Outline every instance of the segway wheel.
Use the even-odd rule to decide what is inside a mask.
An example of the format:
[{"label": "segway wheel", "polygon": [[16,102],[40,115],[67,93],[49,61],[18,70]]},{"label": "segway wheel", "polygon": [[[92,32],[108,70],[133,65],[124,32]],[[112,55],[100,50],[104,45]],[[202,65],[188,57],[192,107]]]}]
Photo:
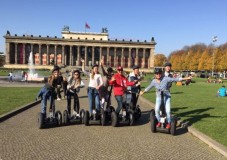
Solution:
[{"label": "segway wheel", "polygon": [[43,128],[44,121],[44,117],[42,113],[39,113],[38,116],[38,128],[41,129]]},{"label": "segway wheel", "polygon": [[64,125],[68,125],[69,123],[69,115],[67,110],[66,109],[63,113],[63,121]]},{"label": "segway wheel", "polygon": [[135,113],[136,114],[135,119],[136,120],[140,118],[141,116],[141,110],[139,106],[140,105],[137,105]]},{"label": "segway wheel", "polygon": [[106,111],[103,111],[101,114],[101,125],[104,126],[106,125]]},{"label": "segway wheel", "polygon": [[89,111],[85,111],[84,120],[84,125],[87,126],[89,125]]},{"label": "segway wheel", "polygon": [[116,112],[113,111],[111,114],[111,123],[113,127],[116,127],[118,124],[118,118]]},{"label": "segway wheel", "polygon": [[84,124],[84,122],[85,110],[83,108],[80,112],[81,124]]},{"label": "segway wheel", "polygon": [[134,123],[134,112],[131,110],[129,110],[129,116],[128,114],[129,118],[128,116],[129,120],[129,124],[131,127]]},{"label": "segway wheel", "polygon": [[154,133],[156,132],[156,121],[157,121],[155,116],[155,112],[152,108],[150,115],[150,122],[151,128],[151,132]]},{"label": "segway wheel", "polygon": [[57,124],[55,125],[60,126],[62,125],[62,115],[60,111],[57,111],[55,114],[55,119],[57,120]]},{"label": "segway wheel", "polygon": [[171,123],[171,126],[170,131],[171,135],[176,135],[176,120],[174,118]]},{"label": "segway wheel", "polygon": [[111,112],[115,112],[115,108],[112,106],[110,106],[110,108]]}]

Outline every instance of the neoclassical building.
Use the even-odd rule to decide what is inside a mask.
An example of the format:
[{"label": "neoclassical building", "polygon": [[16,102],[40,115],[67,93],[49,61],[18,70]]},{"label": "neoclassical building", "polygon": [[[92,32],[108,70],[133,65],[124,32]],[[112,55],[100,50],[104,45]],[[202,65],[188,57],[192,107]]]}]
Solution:
[{"label": "neoclassical building", "polygon": [[29,57],[30,53],[33,57],[34,63],[36,65],[47,66],[53,64],[64,66],[81,66],[81,59],[85,59],[85,65],[88,66],[99,62],[101,58],[103,58],[106,66],[116,67],[120,65],[126,68],[130,68],[134,65],[138,65],[142,68],[154,68],[154,52],[156,43],[152,37],[150,42],[144,41],[142,42],[138,40],[136,41],[121,39],[123,40],[113,39],[109,39],[108,30],[103,29],[101,33],[73,32],[66,28],[62,30],[62,37],[47,37],[28,35],[30,36],[25,35],[19,36],[16,34],[12,36],[8,30],[4,37],[5,39],[5,46],[6,64],[16,64],[20,65],[24,64],[28,64]]}]

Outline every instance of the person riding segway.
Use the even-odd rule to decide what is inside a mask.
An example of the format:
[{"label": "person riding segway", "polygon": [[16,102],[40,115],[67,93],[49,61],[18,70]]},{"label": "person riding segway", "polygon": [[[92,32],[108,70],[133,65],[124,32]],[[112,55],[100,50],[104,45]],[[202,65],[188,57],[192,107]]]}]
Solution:
[{"label": "person riding segway", "polygon": [[[115,99],[116,99],[118,106],[115,112],[112,112],[111,115],[112,122],[112,126],[115,127],[120,123],[132,125],[134,121],[134,118],[133,111],[128,109],[125,104],[126,99],[125,98],[126,94],[124,93],[127,91],[127,87],[135,85],[138,81],[139,80],[134,80],[133,82],[129,82],[127,78],[123,75],[123,69],[120,65],[117,69],[118,72],[113,76],[112,75],[112,79],[109,81],[110,85],[113,85]],[[122,114],[120,114],[120,111],[122,111]]]},{"label": "person riding segway", "polygon": [[[54,68],[52,71],[52,75],[48,78],[48,82],[42,87],[37,96],[36,100],[38,100],[39,97],[41,97],[41,112],[39,113],[38,120],[38,128],[41,129],[48,125],[55,126],[60,126],[62,123],[62,115],[60,111],[56,111],[55,113],[55,100],[57,97],[56,89],[57,87],[57,82],[59,78],[59,67],[54,67]],[[48,98],[50,102],[49,116],[46,115],[46,110],[47,102]]]},{"label": "person riding segway", "polygon": [[[65,125],[69,124],[70,123],[83,123],[85,111],[82,109],[80,112],[80,106],[78,94],[80,90],[80,88],[83,88],[84,86],[84,84],[82,80],[81,81],[80,72],[79,70],[75,70],[74,72],[73,70],[73,76],[69,79],[67,87],[67,111],[66,109],[63,113],[63,120]],[[74,99],[74,102],[73,113],[71,113],[71,99],[72,95]]]},{"label": "person riding segway", "polygon": [[141,78],[139,72],[139,68],[141,68],[137,65],[133,66],[133,72],[130,73],[128,78],[130,82],[136,80],[138,80],[138,82],[135,86],[131,86],[127,88],[128,92],[127,90],[127,101],[130,101],[128,102],[130,109],[131,109],[135,112],[134,113],[135,120],[139,119],[141,115],[141,111],[140,107],[137,103],[138,101],[139,95],[141,88],[140,84]]},{"label": "person riding segway", "polygon": [[[154,87],[156,88],[156,99],[155,110],[152,109],[150,114],[151,130],[152,132],[156,132],[157,131],[170,133],[173,135],[177,134],[176,133],[176,118],[171,117],[170,110],[170,101],[169,103],[170,97],[170,93],[168,89],[168,83],[191,79],[193,77],[181,78],[174,78],[166,77],[162,75],[162,70],[160,69],[155,69],[155,79],[152,80],[149,86],[145,88],[145,90],[140,92],[140,95],[145,94],[143,93],[147,92]],[[162,105],[162,111],[160,115],[160,109]]]}]

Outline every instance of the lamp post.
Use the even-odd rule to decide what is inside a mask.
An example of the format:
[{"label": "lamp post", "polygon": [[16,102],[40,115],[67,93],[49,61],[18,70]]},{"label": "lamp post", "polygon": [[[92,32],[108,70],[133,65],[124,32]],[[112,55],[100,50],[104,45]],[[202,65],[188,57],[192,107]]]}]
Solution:
[{"label": "lamp post", "polygon": [[[212,68],[212,78],[214,74],[214,56],[215,48],[213,48],[213,55]],[[217,36],[214,36],[212,41],[213,43],[213,47],[215,47],[215,45],[214,45],[218,38]]]}]

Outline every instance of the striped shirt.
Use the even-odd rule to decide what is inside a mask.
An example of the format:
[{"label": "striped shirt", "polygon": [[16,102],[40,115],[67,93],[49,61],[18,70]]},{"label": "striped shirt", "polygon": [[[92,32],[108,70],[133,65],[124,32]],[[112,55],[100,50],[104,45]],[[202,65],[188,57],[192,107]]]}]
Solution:
[{"label": "striped shirt", "polygon": [[156,88],[156,96],[160,96],[161,95],[161,91],[163,91],[165,95],[169,95],[170,97],[170,93],[168,89],[168,83],[171,82],[175,82],[180,81],[183,79],[181,78],[175,78],[165,77],[161,77],[160,82],[159,84],[157,81],[157,79],[153,79],[150,84],[150,85],[145,88],[144,92],[147,92],[154,87]]}]

